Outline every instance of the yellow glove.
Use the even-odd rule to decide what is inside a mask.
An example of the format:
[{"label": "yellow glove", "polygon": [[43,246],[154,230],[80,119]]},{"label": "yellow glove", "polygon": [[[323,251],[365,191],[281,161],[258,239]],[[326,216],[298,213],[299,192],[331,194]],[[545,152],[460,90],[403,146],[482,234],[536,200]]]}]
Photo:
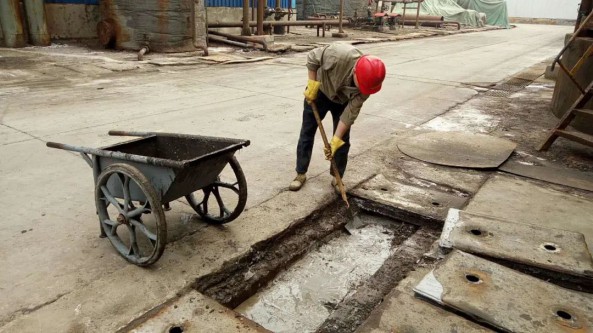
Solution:
[{"label": "yellow glove", "polygon": [[309,104],[317,99],[318,92],[321,84],[319,81],[317,81],[309,79],[308,82],[306,89],[304,92],[304,95],[306,99]]},{"label": "yellow glove", "polygon": [[333,136],[332,140],[330,142],[330,149],[326,148],[324,148],[324,152],[327,160],[331,160],[335,154],[337,150],[345,144],[345,142],[341,139],[336,136]]}]

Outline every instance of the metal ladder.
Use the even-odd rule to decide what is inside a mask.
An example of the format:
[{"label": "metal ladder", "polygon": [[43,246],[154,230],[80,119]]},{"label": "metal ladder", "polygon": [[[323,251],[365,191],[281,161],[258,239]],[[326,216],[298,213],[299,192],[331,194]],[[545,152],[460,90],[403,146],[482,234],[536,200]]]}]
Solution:
[{"label": "metal ladder", "polygon": [[582,32],[587,29],[589,22],[593,22],[593,11],[582,21],[580,26],[575,32],[571,38],[555,59],[552,65],[552,71],[557,63],[561,70],[565,72],[574,85],[578,88],[581,93],[579,97],[559,121],[555,128],[550,133],[544,143],[537,150],[544,151],[548,150],[558,137],[562,137],[586,145],[593,147],[593,135],[589,135],[578,131],[570,131],[566,129],[578,114],[593,117],[593,110],[585,108],[586,104],[593,99],[593,81],[586,87],[581,86],[576,80],[575,76],[587,59],[593,55],[593,44],[588,48],[572,69],[569,69],[560,61],[565,52],[576,39],[581,36]]}]

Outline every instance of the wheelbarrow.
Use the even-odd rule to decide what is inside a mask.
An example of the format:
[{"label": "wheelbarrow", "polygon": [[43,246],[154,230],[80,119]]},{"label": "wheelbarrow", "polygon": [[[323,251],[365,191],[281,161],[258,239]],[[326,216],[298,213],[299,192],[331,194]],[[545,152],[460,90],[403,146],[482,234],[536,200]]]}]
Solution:
[{"label": "wheelbarrow", "polygon": [[234,154],[238,150],[249,145],[251,141],[234,139],[170,133],[109,131],[109,135],[140,137],[133,140],[97,149],[50,142],[46,143],[48,147],[78,152],[93,170],[95,186],[95,203],[100,225],[101,238],[107,237],[120,255],[130,262],[139,266],[148,266],[154,263],[161,257],[167,242],[167,229],[164,211],[169,209],[169,203],[183,197],[204,222],[215,224],[230,223],[242,213],[247,200],[247,186],[245,176]]}]

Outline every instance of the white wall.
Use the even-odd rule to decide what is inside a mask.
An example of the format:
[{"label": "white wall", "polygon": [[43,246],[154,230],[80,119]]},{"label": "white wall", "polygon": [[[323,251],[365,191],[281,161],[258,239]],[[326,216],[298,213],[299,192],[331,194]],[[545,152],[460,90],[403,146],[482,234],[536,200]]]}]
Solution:
[{"label": "white wall", "polygon": [[578,6],[581,1],[579,0],[506,0],[508,8],[509,17],[540,18],[576,20],[577,16]]}]

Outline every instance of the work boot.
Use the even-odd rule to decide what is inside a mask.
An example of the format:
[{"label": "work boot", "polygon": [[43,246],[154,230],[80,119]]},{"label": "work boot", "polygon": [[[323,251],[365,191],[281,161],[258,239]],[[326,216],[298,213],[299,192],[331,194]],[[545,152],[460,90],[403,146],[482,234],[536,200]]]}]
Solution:
[{"label": "work boot", "polygon": [[306,174],[297,174],[297,175],[294,180],[293,180],[289,186],[289,190],[293,191],[297,191],[300,190],[306,181]]},{"label": "work boot", "polygon": [[337,195],[341,195],[341,192],[337,182],[337,179],[334,177],[333,176],[331,183],[332,187],[333,187],[335,192]]}]

